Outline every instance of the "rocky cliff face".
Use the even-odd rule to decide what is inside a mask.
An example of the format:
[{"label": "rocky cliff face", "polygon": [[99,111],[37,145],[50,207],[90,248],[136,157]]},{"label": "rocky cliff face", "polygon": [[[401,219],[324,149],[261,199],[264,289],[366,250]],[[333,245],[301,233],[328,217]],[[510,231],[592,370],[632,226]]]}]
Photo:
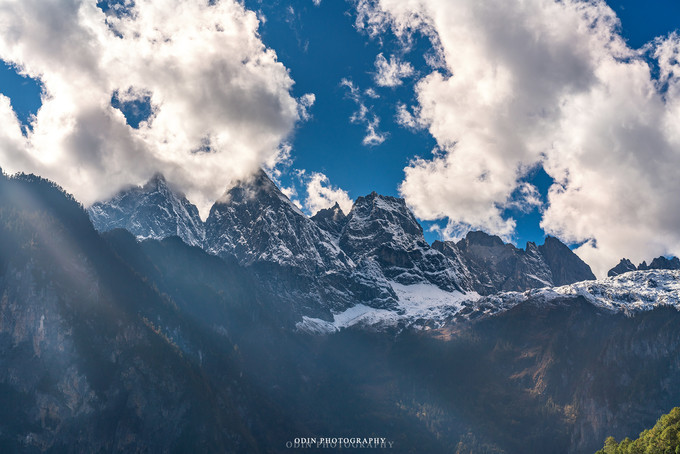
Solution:
[{"label": "rocky cliff face", "polygon": [[680,260],[676,257],[668,258],[664,256],[660,256],[653,259],[649,265],[644,261],[636,267],[630,260],[624,258],[613,268],[608,271],[608,276],[616,276],[626,272],[638,270],[652,270],[657,269],[676,270],[680,269]]},{"label": "rocky cliff face", "polygon": [[93,224],[98,231],[107,231],[122,227],[141,239],[149,238],[160,239],[170,236],[177,235],[189,245],[202,246],[205,236],[204,227],[196,207],[187,200],[185,196],[170,189],[163,175],[157,174],[142,187],[135,187],[122,191],[110,200],[93,204],[88,211]]},{"label": "rocky cliff face", "polygon": [[330,208],[322,209],[313,216],[311,218],[319,227],[332,235],[333,237],[338,238],[341,234],[346,222],[347,217],[343,212],[338,203],[336,201],[335,205]]},{"label": "rocky cliff face", "polygon": [[529,242],[524,250],[516,248],[513,244],[505,244],[499,237],[490,235],[483,232],[473,231],[457,243],[436,241],[432,247],[445,254],[453,260],[461,261],[470,277],[472,288],[483,296],[501,291],[518,291],[556,285],[562,285],[595,278],[590,268],[565,245],[555,238],[547,237],[544,245],[538,246]]},{"label": "rocky cliff face", "polygon": [[379,267],[387,278],[401,284],[408,285],[427,283],[432,284],[445,291],[466,291],[464,279],[455,261],[450,260],[440,252],[431,248],[424,238],[422,228],[405,204],[404,200],[392,197],[380,196],[374,192],[367,196],[358,198],[348,216],[339,241],[340,247],[357,263],[373,262]]},{"label": "rocky cliff face", "polygon": [[[349,307],[360,301],[372,306],[383,307],[394,303],[396,296],[384,280],[368,278],[357,270],[356,264],[337,244],[333,237],[305,215],[282,193],[264,172],[260,171],[250,179],[239,183],[227,192],[223,200],[214,205],[206,222],[205,250],[221,257],[235,257],[243,266],[253,266],[258,269],[263,281],[275,284],[271,289],[292,301],[305,301],[299,309],[307,313],[311,310],[328,318],[329,309],[339,310]],[[272,273],[278,277],[274,282],[266,275]]]}]

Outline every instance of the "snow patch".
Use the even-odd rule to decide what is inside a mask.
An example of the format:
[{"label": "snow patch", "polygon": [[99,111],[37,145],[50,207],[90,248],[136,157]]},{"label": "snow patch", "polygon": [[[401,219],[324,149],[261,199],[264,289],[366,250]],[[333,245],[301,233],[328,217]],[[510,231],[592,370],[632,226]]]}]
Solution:
[{"label": "snow patch", "polygon": [[549,302],[557,298],[566,296],[583,297],[592,304],[616,312],[632,313],[650,310],[660,306],[673,306],[680,311],[680,270],[646,270],[630,272],[601,280],[584,281],[559,287],[549,287],[521,292],[503,292],[483,297],[475,293],[447,292],[434,285],[423,283],[404,285],[389,280],[390,285],[398,297],[398,305],[394,310],[376,309],[360,304],[334,315],[332,322],[306,317],[296,325],[299,330],[319,334],[328,334],[353,326],[359,326],[379,328],[394,326],[421,328],[429,326],[439,326],[455,320],[468,320],[474,317],[498,314],[528,300]]},{"label": "snow patch", "polygon": [[680,310],[680,270],[647,270],[630,272],[601,280],[585,281],[565,286],[554,288],[554,292],[563,295],[583,296],[595,305],[613,310],[622,310],[631,311],[650,310],[658,306],[669,305]]},{"label": "snow patch", "polygon": [[464,307],[476,301],[481,297],[476,293],[447,292],[432,284],[426,283],[421,283],[410,285],[405,285],[392,281],[388,281],[398,298],[397,307],[393,310],[372,308],[363,304],[358,304],[344,311],[333,314],[334,320],[331,322],[305,316],[296,326],[298,330],[316,334],[326,334],[331,333],[354,326],[383,327],[397,326],[401,324],[418,328],[429,322],[441,324],[455,315]]}]

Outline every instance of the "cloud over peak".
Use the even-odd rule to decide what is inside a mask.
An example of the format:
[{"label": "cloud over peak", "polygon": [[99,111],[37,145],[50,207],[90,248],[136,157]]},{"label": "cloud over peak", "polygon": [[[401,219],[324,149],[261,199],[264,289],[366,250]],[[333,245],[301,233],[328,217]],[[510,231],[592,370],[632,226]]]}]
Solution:
[{"label": "cloud over peak", "polygon": [[352,207],[353,203],[348,194],[347,191],[334,187],[330,183],[329,179],[325,174],[318,172],[313,172],[307,180],[306,190],[307,194],[305,201],[305,207],[311,216],[316,214],[319,210],[332,207],[337,202],[345,214],[349,213]]},{"label": "cloud over peak", "polygon": [[[9,0],[0,5],[0,57],[44,84],[43,102],[33,122],[33,131],[23,137],[8,102],[0,102],[0,116],[4,120],[0,146],[0,163],[6,171],[32,171],[55,180],[87,204],[112,194],[123,185],[142,182],[159,170],[207,214],[211,202],[219,197],[231,181],[241,178],[275,159],[297,122],[306,118],[314,95],[296,99],[290,94],[294,82],[274,51],[265,47],[258,34],[258,16],[233,0],[210,2],[145,0],[103,12],[93,1],[75,0],[60,2],[36,0]],[[139,100],[139,95],[151,105],[151,113],[134,128],[127,123],[124,113],[110,102],[118,96],[120,102]]]},{"label": "cloud over peak", "polygon": [[[678,55],[680,40],[676,34],[658,39],[641,50],[630,49],[620,35],[620,21],[604,1],[550,0],[507,1],[445,0],[362,0],[356,3],[363,29],[375,35],[390,29],[399,37],[418,32],[430,37],[444,67],[424,76],[416,85],[417,105],[412,116],[402,107],[398,117],[405,126],[424,125],[436,140],[441,151],[426,159],[415,159],[408,165],[400,191],[420,218],[431,219],[448,218],[450,233],[471,226],[503,235],[513,232],[515,220],[503,217],[503,210],[515,202],[527,171],[540,164],[555,181],[550,191],[541,226],[548,232],[572,242],[587,242],[576,251],[601,275],[623,256],[638,260],[665,253],[680,254],[680,199],[677,195],[677,170],[680,166],[680,92]],[[658,65],[658,77],[653,76],[652,65]]]}]

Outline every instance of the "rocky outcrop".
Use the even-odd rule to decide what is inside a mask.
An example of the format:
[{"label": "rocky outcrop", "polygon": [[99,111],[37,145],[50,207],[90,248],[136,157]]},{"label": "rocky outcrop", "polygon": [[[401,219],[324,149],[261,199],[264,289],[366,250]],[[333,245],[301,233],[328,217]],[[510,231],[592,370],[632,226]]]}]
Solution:
[{"label": "rocky outcrop", "polygon": [[623,258],[615,267],[609,270],[607,275],[610,277],[617,276],[624,273],[631,271],[635,271],[637,269],[633,263],[629,259]]},{"label": "rocky outcrop", "polygon": [[379,195],[374,192],[367,196],[358,198],[348,216],[339,241],[340,246],[356,263],[375,262],[387,278],[405,285],[411,285],[419,283],[429,283],[447,291],[467,291],[462,270],[458,268],[457,263],[431,247],[424,239],[422,228],[406,205],[403,199]]},{"label": "rocky outcrop", "polygon": [[543,245],[539,246],[538,250],[551,272],[553,285],[565,285],[585,280],[592,280],[596,278],[588,265],[584,262],[564,244],[555,237],[547,236]]},{"label": "rocky outcrop", "polygon": [[329,208],[319,210],[311,219],[313,221],[321,228],[335,237],[339,237],[341,234],[347,219],[346,215],[345,215],[337,202],[336,201],[335,205]]},{"label": "rocky outcrop", "polygon": [[240,182],[226,193],[224,197],[213,206],[206,222],[206,235],[204,247],[207,251],[221,257],[235,257],[243,266],[251,266],[257,269],[263,281],[272,284],[272,291],[295,303],[300,310],[310,313],[309,309],[327,318],[332,310],[344,309],[360,302],[375,307],[385,307],[396,302],[396,296],[387,283],[378,276],[368,275],[360,270],[355,263],[338,245],[330,233],[322,229],[298,209],[278,188],[264,172],[260,171],[249,179]]},{"label": "rocky outcrop", "polygon": [[673,257],[669,258],[664,256],[660,256],[653,259],[649,265],[644,261],[636,267],[631,261],[625,258],[620,261],[616,266],[608,271],[608,276],[615,276],[626,272],[638,270],[652,270],[657,269],[676,270],[680,269],[680,259]]},{"label": "rocky outcrop", "polygon": [[527,289],[566,284],[595,278],[590,268],[565,245],[555,238],[547,237],[544,245],[538,246],[531,242],[527,243],[526,249],[519,249],[511,244],[504,243],[501,238],[478,231],[472,231],[457,243],[449,241],[435,241],[433,248],[445,254],[451,259],[460,261],[467,270],[466,274],[471,280],[472,289],[483,295],[487,295],[501,291],[522,291]]}]

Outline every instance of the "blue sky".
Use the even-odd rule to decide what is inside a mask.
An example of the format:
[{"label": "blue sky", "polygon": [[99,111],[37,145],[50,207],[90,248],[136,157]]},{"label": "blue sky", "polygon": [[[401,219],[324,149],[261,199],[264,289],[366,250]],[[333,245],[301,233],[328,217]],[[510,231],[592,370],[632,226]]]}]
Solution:
[{"label": "blue sky", "polygon": [[[300,126],[293,139],[294,167],[323,172],[333,184],[347,190],[352,199],[373,191],[386,195],[399,196],[397,187],[403,178],[403,169],[414,156],[428,157],[437,142],[425,131],[412,132],[398,125],[394,120],[396,102],[413,102],[413,86],[418,77],[406,78],[402,86],[377,88],[380,99],[370,100],[375,113],[381,118],[380,128],[389,135],[383,144],[375,146],[365,146],[361,144],[364,133],[361,125],[349,124],[348,119],[356,109],[339,82],[344,78],[351,78],[362,90],[376,86],[373,80],[375,56],[379,53],[386,55],[402,53],[400,47],[392,35],[378,41],[358,32],[355,27],[355,14],[350,4],[340,1],[322,1],[317,7],[310,1],[287,2],[283,1],[266,2],[249,0],[247,6],[262,13],[267,18],[260,30],[265,44],[276,50],[280,60],[289,68],[296,83],[295,90],[299,95],[310,91],[316,95],[312,121]],[[612,0],[608,3],[621,19],[622,34],[632,47],[638,48],[654,38],[672,32],[680,27],[680,3],[672,0],[654,0],[643,2],[631,0]],[[518,221],[513,242],[521,248],[530,240],[542,244],[545,234],[539,225],[541,215],[538,209],[527,212],[509,209],[504,212]],[[426,38],[419,36],[413,47],[405,56],[421,75],[428,71],[423,55],[432,47]],[[538,167],[526,179],[535,184],[544,198],[553,180]],[[429,231],[430,225],[442,223],[422,221],[429,242],[438,238],[438,233]],[[283,178],[284,185],[297,184],[295,178]]]},{"label": "blue sky", "polygon": [[[545,229],[572,245],[595,268],[604,269],[624,255],[636,261],[680,250],[680,220],[674,217],[676,176],[671,170],[680,163],[680,144],[664,121],[673,124],[677,57],[673,32],[680,27],[680,4],[675,0],[607,1],[622,25],[612,30],[609,12],[596,2],[534,0],[522,2],[488,0],[489,9],[469,0],[422,0],[417,23],[403,9],[406,3],[393,0],[318,0],[277,1],[245,0],[244,7],[231,0],[208,3],[174,0],[172,9],[155,0],[125,6],[125,1],[75,2],[29,4],[14,0],[15,7],[0,11],[4,23],[24,24],[12,34],[0,34],[0,92],[9,98],[24,135],[0,134],[0,166],[7,170],[32,171],[56,180],[86,203],[161,170],[202,209],[224,191],[225,182],[254,165],[276,162],[275,176],[309,212],[313,205],[307,192],[313,175],[324,175],[323,184],[352,199],[373,192],[404,197],[422,221],[428,240],[457,235],[470,226],[506,236],[522,248],[527,241],[542,243]],[[378,60],[409,66],[400,83],[378,85]],[[420,122],[415,129],[397,122],[397,108],[402,105]],[[50,93],[48,110],[36,122],[37,134],[28,126],[41,105],[41,91]],[[104,18],[111,36],[89,34],[91,26]],[[233,27],[234,33],[217,41],[208,26],[215,19],[218,33]],[[290,160],[271,151],[290,147]],[[264,52],[259,42],[276,52],[276,59]],[[573,31],[580,24],[595,17],[582,31]],[[527,36],[542,36],[538,43],[526,41]],[[490,99],[467,99],[468,92]],[[20,151],[26,139],[29,159]],[[82,2],[90,22],[83,23]],[[470,15],[469,23],[453,19]],[[187,39],[201,45],[186,48]],[[372,127],[373,142],[366,143]]]}]

